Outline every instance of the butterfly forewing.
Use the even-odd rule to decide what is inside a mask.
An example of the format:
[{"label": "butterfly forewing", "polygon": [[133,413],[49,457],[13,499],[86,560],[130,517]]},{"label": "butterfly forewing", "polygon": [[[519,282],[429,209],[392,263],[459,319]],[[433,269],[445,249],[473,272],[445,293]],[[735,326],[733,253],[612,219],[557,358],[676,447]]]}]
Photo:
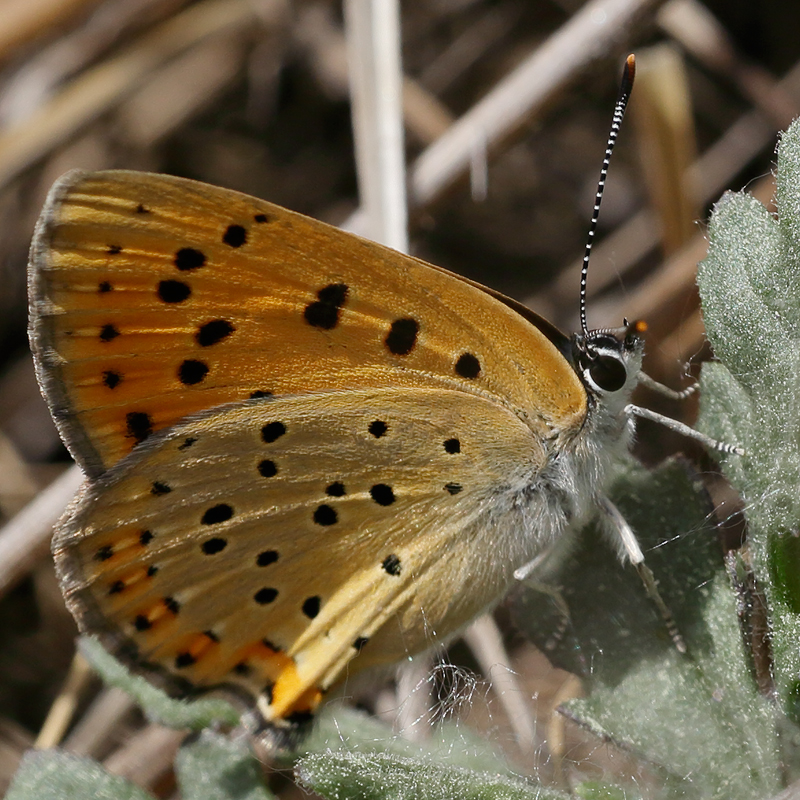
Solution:
[{"label": "butterfly forewing", "polygon": [[521,536],[524,526],[516,501],[522,488],[535,482],[547,457],[542,443],[514,413],[495,401],[460,391],[421,389],[368,390],[252,400],[205,412],[148,439],[86,490],[58,532],[54,550],[66,597],[83,629],[100,633],[112,651],[182,692],[228,685],[262,698],[259,707],[267,721],[310,712],[352,658],[359,657],[349,669],[393,661],[447,638],[503,593],[512,580],[513,567],[550,544]]},{"label": "butterfly forewing", "polygon": [[204,409],[257,396],[389,387],[454,389],[497,399],[544,437],[555,423],[560,430],[575,431],[586,413],[585,391],[554,345],[539,330],[494,296],[444,271],[265,202],[233,192],[178,178],[121,171],[67,175],[52,189],[32,247],[32,339],[41,380],[65,440],[86,472],[95,478],[150,435]]}]

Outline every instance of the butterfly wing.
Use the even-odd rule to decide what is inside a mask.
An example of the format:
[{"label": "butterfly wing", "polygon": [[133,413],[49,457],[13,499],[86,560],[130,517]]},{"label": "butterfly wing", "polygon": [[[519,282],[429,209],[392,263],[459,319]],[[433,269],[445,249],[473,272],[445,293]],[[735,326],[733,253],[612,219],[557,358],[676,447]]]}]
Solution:
[{"label": "butterfly wing", "polygon": [[58,530],[53,550],[68,603],[83,629],[100,634],[109,650],[179,693],[223,687],[259,698],[258,708],[267,722],[290,721],[313,710],[324,691],[354,669],[397,660],[447,638],[500,596],[512,581],[513,569],[547,546],[525,520],[518,501],[523,488],[534,486],[546,460],[545,446],[511,410],[491,399],[455,390],[392,388],[249,400],[204,412],[149,438],[98,480],[88,485]]},{"label": "butterfly wing", "polygon": [[586,396],[581,384],[549,337],[550,327],[519,315],[512,303],[432,266],[268,203],[238,193],[175,177],[120,171],[66,174],[52,189],[38,226],[31,252],[31,338],[39,376],[62,436],[87,474],[95,478],[151,434],[203,409],[264,394],[278,395],[387,386],[453,389],[496,398],[545,438],[555,429],[575,431],[586,416]]}]

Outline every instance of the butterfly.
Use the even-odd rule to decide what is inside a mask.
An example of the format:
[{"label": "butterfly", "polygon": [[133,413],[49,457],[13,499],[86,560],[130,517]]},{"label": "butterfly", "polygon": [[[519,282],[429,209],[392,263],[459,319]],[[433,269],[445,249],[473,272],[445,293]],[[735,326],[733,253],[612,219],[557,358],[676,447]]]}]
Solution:
[{"label": "butterfly", "polygon": [[125,171],[70,172],[53,186],[37,226],[30,258],[31,340],[38,377],[62,437],[88,480],[55,532],[53,550],[64,597],[81,630],[98,636],[109,651],[174,695],[222,691],[253,711],[258,728],[291,736],[304,729],[327,691],[358,670],[393,662],[447,640],[503,597],[518,577],[557,560],[575,530],[600,510],[631,560],[645,570],[634,534],[604,494],[612,460],[631,446],[634,416],[649,416],[701,439],[700,434],[629,403],[642,374],[643,328],[639,323],[567,336],[513,299],[436,267],[258,199],[182,178]]}]

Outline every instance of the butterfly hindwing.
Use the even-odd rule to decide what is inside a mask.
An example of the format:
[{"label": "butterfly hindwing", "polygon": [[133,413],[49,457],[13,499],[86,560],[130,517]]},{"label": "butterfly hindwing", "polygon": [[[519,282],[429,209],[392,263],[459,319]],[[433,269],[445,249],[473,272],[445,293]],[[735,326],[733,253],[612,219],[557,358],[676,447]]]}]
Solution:
[{"label": "butterfly hindwing", "polygon": [[39,375],[64,439],[87,474],[95,478],[150,435],[204,409],[257,396],[355,390],[378,387],[455,389],[498,399],[545,437],[555,421],[560,429],[579,427],[586,410],[585,391],[549,338],[500,298],[443,270],[265,202],[235,192],[175,177],[120,171],[67,174],[51,191],[31,248],[32,341]]},{"label": "butterfly hindwing", "polygon": [[86,489],[57,533],[54,550],[66,598],[83,629],[99,633],[110,650],[180,692],[230,686],[257,697],[263,718],[276,721],[310,711],[356,655],[355,667],[391,662],[435,644],[465,625],[513,581],[509,564],[521,564],[548,544],[531,537],[515,501],[522,487],[535,484],[547,457],[543,445],[516,416],[501,404],[466,392],[420,389],[378,389],[251,400],[204,412],[151,437]]}]

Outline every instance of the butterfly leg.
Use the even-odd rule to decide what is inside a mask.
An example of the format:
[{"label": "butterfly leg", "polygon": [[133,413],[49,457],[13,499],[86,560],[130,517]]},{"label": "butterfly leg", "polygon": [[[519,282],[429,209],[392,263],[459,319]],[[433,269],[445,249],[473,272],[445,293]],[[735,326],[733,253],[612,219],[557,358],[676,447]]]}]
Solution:
[{"label": "butterfly leg", "polygon": [[678,629],[673,616],[658,590],[656,580],[652,572],[644,562],[644,556],[633,531],[619,510],[608,498],[602,497],[599,501],[599,506],[606,520],[610,525],[617,537],[623,551],[636,569],[648,594],[658,609],[666,626],[668,632],[677,650],[682,653],[687,653],[686,645]]},{"label": "butterfly leg", "polygon": [[529,577],[536,571],[537,571],[550,555],[550,551],[544,551],[536,556],[534,559],[514,571],[514,579],[521,582],[526,582]]},{"label": "butterfly leg", "polygon": [[650,420],[678,433],[699,442],[709,449],[731,454],[745,455],[744,448],[716,440],[678,421],[647,409],[630,404],[625,407],[625,413],[629,416],[634,416]]},{"label": "butterfly leg", "polygon": [[559,587],[551,584],[528,578],[523,581],[527,587],[549,599],[555,607],[558,620],[544,645],[544,651],[552,651],[562,642],[566,639],[567,633],[572,625],[572,621],[567,603]]},{"label": "butterfly leg", "polygon": [[555,607],[559,622],[544,647],[545,650],[553,650],[559,643],[563,641],[572,622],[568,605],[559,587],[551,583],[534,573],[547,573],[549,564],[556,565],[563,561],[564,549],[569,545],[564,545],[561,549],[557,546],[548,548],[514,572],[514,578],[523,583],[529,588],[549,598]]}]

